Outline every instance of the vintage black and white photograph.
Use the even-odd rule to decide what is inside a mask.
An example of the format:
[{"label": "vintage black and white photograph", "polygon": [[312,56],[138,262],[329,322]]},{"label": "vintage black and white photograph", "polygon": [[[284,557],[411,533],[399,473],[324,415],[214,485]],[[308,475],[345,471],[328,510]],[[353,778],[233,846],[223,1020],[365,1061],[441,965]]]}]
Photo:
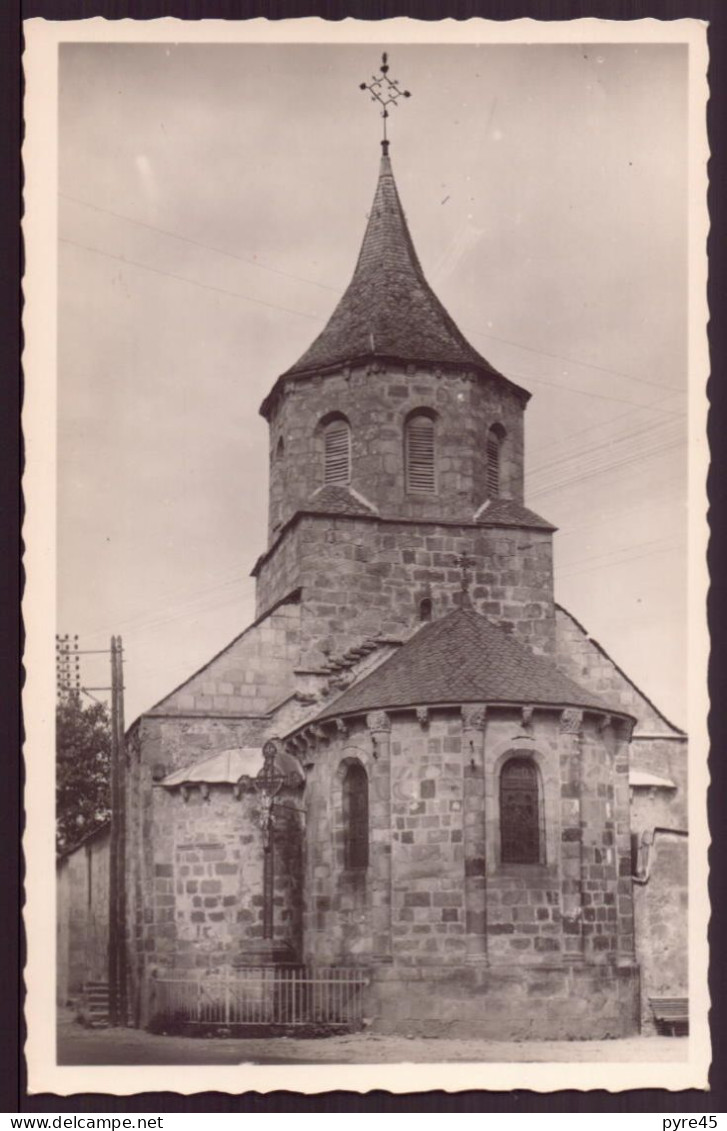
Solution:
[{"label": "vintage black and white photograph", "polygon": [[[165,21],[139,28],[56,29],[55,58],[56,137],[29,172],[29,219],[42,192],[52,220],[29,240],[29,283],[44,254],[57,264],[54,306],[28,305],[53,344],[29,394],[30,529],[29,548],[53,575],[50,614],[30,632],[45,663],[45,750],[25,755],[46,779],[28,829],[44,827],[29,858],[30,1003],[48,1015],[29,1024],[31,1077],[90,1090],[135,1091],[139,1067],[169,1089],[317,1088],[317,1079],[396,1088],[387,1072],[406,1062],[432,1087],[472,1070],[478,1086],[564,1087],[702,1086],[707,1068],[703,829],[688,820],[706,779],[701,621],[703,532],[704,238],[704,30],[693,20],[662,27],[582,21],[515,33],[507,25],[425,29],[400,19],[391,28],[283,21],[273,34],[255,24],[211,33]],[[50,50],[48,30],[30,24],[28,145],[35,144],[32,64]],[[31,491],[54,512],[38,540]]]}]

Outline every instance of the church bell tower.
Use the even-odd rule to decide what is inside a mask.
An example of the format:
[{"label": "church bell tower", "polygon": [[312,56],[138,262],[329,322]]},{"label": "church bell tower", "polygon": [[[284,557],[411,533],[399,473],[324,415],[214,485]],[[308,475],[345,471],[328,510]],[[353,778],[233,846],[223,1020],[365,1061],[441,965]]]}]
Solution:
[{"label": "church bell tower", "polygon": [[[523,506],[523,425],[529,393],[502,375],[469,344],[428,284],[417,255],[394,180],[388,141],[384,136],[377,186],[352,279],[322,332],[298,361],[279,377],[260,408],[270,429],[270,483],[268,548],[255,565],[258,616],[296,591],[302,604],[309,663],[314,666],[372,638],[404,638],[423,621],[450,611],[462,600],[460,560],[467,556],[473,563],[470,598],[476,610],[506,625],[539,653],[553,649],[552,526]],[[365,87],[382,106],[385,127],[389,106],[406,93],[390,80],[385,56],[380,79]]]}]

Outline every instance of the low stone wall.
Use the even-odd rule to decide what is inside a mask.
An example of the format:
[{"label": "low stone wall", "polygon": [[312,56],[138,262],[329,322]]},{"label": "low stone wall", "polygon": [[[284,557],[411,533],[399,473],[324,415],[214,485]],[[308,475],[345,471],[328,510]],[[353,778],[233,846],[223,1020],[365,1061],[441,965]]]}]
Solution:
[{"label": "low stone wall", "polygon": [[685,936],[688,908],[688,841],[686,837],[666,832],[657,834],[649,854],[647,880],[640,884],[634,884],[634,904],[639,958],[642,968],[642,1030],[653,1033],[655,1026],[649,999],[656,997],[688,997],[688,953]]},{"label": "low stone wall", "polygon": [[637,967],[571,965],[533,967],[513,966],[395,966],[374,968],[367,1013],[374,1032],[429,1037],[470,1037],[496,1040],[553,1039],[602,1039],[626,1037],[639,1032],[639,973]]},{"label": "low stone wall", "polygon": [[109,908],[109,857],[110,833],[108,827],[104,827],[63,858],[57,866],[57,998],[59,1005],[80,999],[85,983],[91,980],[106,980],[108,973]]}]

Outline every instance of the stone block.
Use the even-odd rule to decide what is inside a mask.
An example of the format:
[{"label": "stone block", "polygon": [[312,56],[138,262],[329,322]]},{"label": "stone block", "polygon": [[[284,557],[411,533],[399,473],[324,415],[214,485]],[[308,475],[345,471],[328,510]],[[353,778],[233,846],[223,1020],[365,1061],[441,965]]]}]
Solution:
[{"label": "stone block", "polygon": [[429,892],[413,891],[405,892],[405,906],[410,907],[431,907],[431,896]]}]

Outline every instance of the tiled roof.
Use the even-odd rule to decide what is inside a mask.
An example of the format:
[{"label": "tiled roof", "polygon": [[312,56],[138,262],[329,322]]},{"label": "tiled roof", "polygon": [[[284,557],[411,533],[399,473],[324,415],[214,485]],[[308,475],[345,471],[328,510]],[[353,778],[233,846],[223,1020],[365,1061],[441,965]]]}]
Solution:
[{"label": "tiled roof", "polygon": [[326,485],[313,493],[304,509],[330,513],[353,514],[375,514],[377,509],[344,486]]},{"label": "tiled roof", "polygon": [[282,376],[287,377],[321,370],[331,366],[376,357],[444,364],[453,363],[498,373],[466,340],[427,283],[413,245],[395,183],[389,158],[383,156],[378,184],[353,278],[323,331],[298,361]]},{"label": "tiled roof", "polygon": [[550,659],[536,655],[514,637],[470,608],[458,610],[425,626],[392,656],[361,681],[345,691],[319,714],[320,719],[377,709],[472,702],[570,706],[623,714],[620,710],[612,708],[595,694],[584,689],[560,671]]},{"label": "tiled roof", "polygon": [[475,513],[474,520],[481,525],[509,525],[534,528],[552,531],[558,529],[524,506],[511,499],[497,498],[489,501]]}]

